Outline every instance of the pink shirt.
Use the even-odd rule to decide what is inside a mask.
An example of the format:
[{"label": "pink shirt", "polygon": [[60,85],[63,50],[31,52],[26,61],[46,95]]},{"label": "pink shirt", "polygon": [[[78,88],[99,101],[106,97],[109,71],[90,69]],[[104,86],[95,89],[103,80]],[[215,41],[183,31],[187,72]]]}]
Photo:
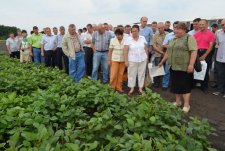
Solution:
[{"label": "pink shirt", "polygon": [[211,41],[213,44],[215,41],[215,37],[214,33],[209,30],[208,30],[204,32],[202,32],[200,31],[194,34],[194,38],[196,39],[197,43],[198,49],[208,49],[210,45]]}]

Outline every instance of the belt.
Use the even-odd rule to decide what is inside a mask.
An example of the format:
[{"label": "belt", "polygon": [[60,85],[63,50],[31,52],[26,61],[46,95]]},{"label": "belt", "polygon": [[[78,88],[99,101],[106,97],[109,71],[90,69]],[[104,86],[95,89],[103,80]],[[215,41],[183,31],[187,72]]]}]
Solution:
[{"label": "belt", "polygon": [[101,53],[108,52],[108,50],[102,51],[96,50],[96,51]]},{"label": "belt", "polygon": [[32,48],[40,49],[42,48],[33,47]]},{"label": "belt", "polygon": [[207,49],[197,49],[200,51],[207,51]]}]

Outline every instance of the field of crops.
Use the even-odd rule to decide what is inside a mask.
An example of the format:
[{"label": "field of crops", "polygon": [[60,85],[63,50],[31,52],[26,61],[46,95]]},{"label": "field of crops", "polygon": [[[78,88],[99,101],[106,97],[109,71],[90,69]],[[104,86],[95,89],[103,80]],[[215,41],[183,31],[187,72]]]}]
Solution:
[{"label": "field of crops", "polygon": [[150,90],[141,96],[130,98],[125,95],[114,92],[106,85],[102,85],[100,82],[83,79],[79,84],[75,84],[72,79],[62,72],[56,69],[47,68],[41,65],[29,64],[21,64],[16,60],[10,59],[4,55],[0,55],[0,150],[13,151],[58,151],[62,150],[69,151],[111,151],[109,150],[135,151],[206,151],[204,150],[215,151],[210,147],[210,143],[207,138],[213,131],[206,120],[201,121],[196,118],[188,118],[182,111],[161,98],[158,94],[154,93]]}]

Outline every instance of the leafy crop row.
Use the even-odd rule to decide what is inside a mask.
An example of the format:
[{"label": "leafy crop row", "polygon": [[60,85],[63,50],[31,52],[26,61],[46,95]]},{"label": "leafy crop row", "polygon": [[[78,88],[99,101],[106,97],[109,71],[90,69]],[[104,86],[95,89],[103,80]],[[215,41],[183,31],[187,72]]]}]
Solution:
[{"label": "leafy crop row", "polygon": [[109,87],[98,82],[85,79],[78,84],[75,84],[72,79],[57,69],[50,69],[40,65],[28,64],[21,64],[15,60],[8,59],[4,56],[0,56],[0,150],[13,151],[19,150],[22,151],[57,151],[61,150],[70,151],[87,151],[92,150],[101,151],[105,150],[140,151],[198,151],[209,150],[213,151],[206,137],[211,134],[212,129],[206,120],[201,121],[196,118],[187,118],[180,109],[178,109],[165,101],[157,94],[149,90],[144,94],[131,99],[124,95],[111,91]]}]

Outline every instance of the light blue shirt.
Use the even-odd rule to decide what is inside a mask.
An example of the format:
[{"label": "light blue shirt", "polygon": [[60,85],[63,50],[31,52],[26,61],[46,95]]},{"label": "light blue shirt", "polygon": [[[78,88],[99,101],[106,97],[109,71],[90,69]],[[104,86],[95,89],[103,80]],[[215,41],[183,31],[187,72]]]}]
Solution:
[{"label": "light blue shirt", "polygon": [[175,38],[175,36],[174,32],[170,32],[172,33],[167,34],[163,42],[163,45],[168,45],[171,40]]},{"label": "light blue shirt", "polygon": [[61,33],[57,35],[56,38],[57,47],[62,48],[62,43],[63,35]]},{"label": "light blue shirt", "polygon": [[150,43],[151,39],[154,34],[152,29],[151,28],[146,26],[147,27],[142,28],[140,25],[140,29],[139,34],[142,36],[144,36],[147,42],[147,48],[150,48]]},{"label": "light blue shirt", "polygon": [[56,36],[55,35],[51,35],[51,36],[46,35],[42,37],[42,39],[41,44],[44,45],[44,49],[45,51],[52,50],[55,48],[56,48],[57,45],[56,40]]},{"label": "light blue shirt", "polygon": [[193,29],[194,30],[189,31],[188,34],[192,36],[194,36],[194,34],[198,32],[199,31],[197,31]]}]

